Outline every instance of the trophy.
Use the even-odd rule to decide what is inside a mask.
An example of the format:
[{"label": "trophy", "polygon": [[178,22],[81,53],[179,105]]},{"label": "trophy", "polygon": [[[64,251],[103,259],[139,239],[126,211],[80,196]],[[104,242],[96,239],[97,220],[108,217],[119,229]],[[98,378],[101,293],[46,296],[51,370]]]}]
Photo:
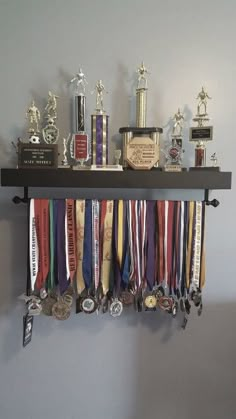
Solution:
[{"label": "trophy", "polygon": [[64,158],[62,162],[63,166],[78,166],[75,168],[89,169],[88,163],[90,156],[89,138],[85,130],[85,121],[86,101],[85,90],[88,83],[84,74],[81,68],[80,68],[78,73],[75,76],[69,83],[75,83],[76,87],[74,99],[75,125],[75,133],[63,140],[64,146]]},{"label": "trophy", "polygon": [[[51,118],[51,109],[48,110],[48,124],[43,131],[43,136],[44,140],[47,139],[46,144],[41,143],[40,136],[39,123],[41,118],[39,109],[36,106],[33,100],[26,112],[26,117],[28,121],[28,131],[29,137],[28,142],[18,138],[17,152],[18,156],[18,168],[57,168],[58,160],[58,152],[57,145],[53,144],[58,140],[59,132],[55,125],[54,120],[55,114],[53,118]],[[56,96],[51,94],[50,100],[52,96],[56,101]],[[56,112],[56,104],[54,111]]]},{"label": "trophy", "polygon": [[92,158],[92,169],[106,169],[108,164],[108,118],[109,118],[104,109],[103,98],[103,92],[109,93],[105,91],[105,87],[102,82],[102,80],[98,80],[96,84],[95,89],[90,93],[96,92],[96,107],[95,114],[91,114],[91,126]]},{"label": "trophy", "polygon": [[159,154],[160,150],[159,139],[160,133],[163,132],[162,128],[154,127],[146,127],[147,99],[147,90],[148,92],[146,74],[149,74],[143,62],[137,70],[138,76],[136,94],[136,127],[122,127],[119,131],[123,137],[123,168],[131,167],[132,169],[143,170],[154,168],[158,168],[159,164]]},{"label": "trophy", "polygon": [[171,136],[172,137],[171,144],[164,152],[167,161],[164,167],[164,171],[178,172],[183,170],[187,170],[182,167],[182,158],[184,150],[183,151],[182,144],[182,133],[183,127],[184,117],[179,108],[176,114],[175,114],[173,119],[174,123]]},{"label": "trophy", "polygon": [[58,96],[57,96],[50,91],[49,90],[48,96],[48,100],[47,104],[45,108],[46,118],[46,124],[44,128],[42,129],[43,139],[46,144],[55,144],[58,142],[59,136],[59,129],[56,127],[55,122],[56,118],[57,120],[57,102]]},{"label": "trophy", "polygon": [[[211,98],[205,90],[203,86],[202,89],[198,95],[196,99],[199,100],[197,107],[197,113],[193,121],[197,122],[198,126],[190,128],[190,142],[196,142],[195,151],[195,167],[191,167],[190,170],[209,169],[213,170],[213,167],[206,167],[206,147],[205,142],[212,141],[213,137],[213,127],[203,125],[210,120],[207,111],[207,100]],[[220,169],[214,166],[214,170],[218,170]]]}]

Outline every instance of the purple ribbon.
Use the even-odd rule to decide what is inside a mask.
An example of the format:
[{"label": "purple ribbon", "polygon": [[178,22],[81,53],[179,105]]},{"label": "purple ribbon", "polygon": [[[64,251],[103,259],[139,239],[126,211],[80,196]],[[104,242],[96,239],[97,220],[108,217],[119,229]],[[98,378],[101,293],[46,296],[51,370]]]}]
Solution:
[{"label": "purple ribbon", "polygon": [[65,204],[65,200],[57,200],[57,253],[58,275],[58,280],[60,292],[62,294],[66,291],[71,281],[67,280],[66,258],[65,235],[65,212],[66,207]]}]

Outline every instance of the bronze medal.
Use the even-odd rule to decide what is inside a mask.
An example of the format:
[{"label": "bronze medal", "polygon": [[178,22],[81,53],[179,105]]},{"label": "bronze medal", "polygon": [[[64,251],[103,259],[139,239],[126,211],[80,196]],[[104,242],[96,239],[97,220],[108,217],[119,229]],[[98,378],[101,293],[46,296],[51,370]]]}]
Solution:
[{"label": "bronze medal", "polygon": [[172,312],[173,300],[171,297],[167,297],[163,296],[159,299],[158,304],[158,305],[161,309],[170,313]]},{"label": "bronze medal", "polygon": [[42,310],[43,314],[44,314],[48,316],[52,316],[52,309],[54,305],[57,301],[56,298],[50,295],[48,295],[48,297],[43,300],[41,304],[42,304]]},{"label": "bronze medal", "polygon": [[122,303],[124,305],[128,306],[133,304],[134,302],[134,295],[130,292],[127,290],[125,290],[121,292],[119,299]]},{"label": "bronze medal", "polygon": [[57,302],[53,305],[52,310],[52,316],[58,320],[66,320],[69,318],[70,314],[70,307],[65,303],[61,297],[60,297]]}]

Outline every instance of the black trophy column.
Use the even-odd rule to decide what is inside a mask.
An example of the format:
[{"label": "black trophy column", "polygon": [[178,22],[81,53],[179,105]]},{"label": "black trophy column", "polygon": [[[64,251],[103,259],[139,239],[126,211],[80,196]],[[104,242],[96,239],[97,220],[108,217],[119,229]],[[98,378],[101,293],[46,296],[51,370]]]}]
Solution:
[{"label": "black trophy column", "polygon": [[76,132],[83,131],[85,131],[85,104],[86,100],[85,96],[81,94],[82,95],[75,96],[75,108]]}]

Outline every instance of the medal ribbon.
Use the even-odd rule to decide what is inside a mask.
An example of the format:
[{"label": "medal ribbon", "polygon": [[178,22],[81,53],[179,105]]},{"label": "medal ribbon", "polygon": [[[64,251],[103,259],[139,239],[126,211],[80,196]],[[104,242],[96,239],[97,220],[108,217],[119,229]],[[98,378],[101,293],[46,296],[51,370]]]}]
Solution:
[{"label": "medal ribbon", "polygon": [[132,212],[133,202],[135,201],[129,200],[128,203],[127,217],[128,221],[128,237],[130,252],[130,266],[129,281],[133,283],[135,281],[134,274],[134,258],[133,239],[133,233],[132,226],[133,228],[132,217]]},{"label": "medal ribbon", "polygon": [[146,263],[146,248],[147,242],[146,244],[147,238],[147,204],[146,200],[142,200],[141,202],[140,200],[140,241],[141,247],[140,251],[141,259],[140,257],[141,269],[141,280],[143,283],[144,277],[145,279]]},{"label": "medal ribbon", "polygon": [[155,280],[155,239],[156,231],[155,227],[156,207],[156,202],[154,201],[147,201],[147,211],[146,215],[147,229],[147,234],[146,257],[146,278],[149,289],[152,290],[154,286]]},{"label": "medal ribbon", "polygon": [[157,208],[158,228],[158,270],[157,268],[158,274],[158,282],[159,284],[163,282],[165,277],[164,271],[165,261],[164,257],[165,255],[164,248],[164,244],[165,224],[165,201],[157,201]]},{"label": "medal ribbon", "polygon": [[168,248],[168,210],[169,203],[168,201],[164,201],[164,272],[165,284],[165,288],[167,288],[168,284],[168,266],[167,262]]},{"label": "medal ribbon", "polygon": [[53,204],[53,200],[50,200],[49,203],[49,220],[50,240],[50,266],[48,278],[47,285],[48,290],[52,290],[54,287],[55,280],[54,263],[55,263],[54,258],[54,215]]},{"label": "medal ribbon", "polygon": [[60,293],[63,294],[67,289],[69,285],[69,280],[67,280],[67,276],[66,255],[66,246],[65,227],[65,223],[66,207],[65,200],[59,199],[61,200],[57,200],[57,258],[58,274],[58,278]]},{"label": "medal ribbon", "polygon": [[205,202],[202,202],[202,231],[201,250],[201,259],[200,282],[199,286],[201,290],[204,285],[205,285]]},{"label": "medal ribbon", "polygon": [[112,236],[113,214],[114,202],[111,200],[105,201],[104,199],[101,203],[101,240],[102,244],[101,257],[101,283],[102,281],[103,294],[106,295],[109,289],[110,272],[111,268],[112,254]]},{"label": "medal ribbon", "polygon": [[85,241],[84,239],[83,257],[82,268],[83,272],[83,276],[87,290],[90,289],[92,281],[92,200],[88,199],[85,204],[85,222],[84,235]]},{"label": "medal ribbon", "polygon": [[180,260],[180,219],[181,205],[180,201],[176,201],[175,204],[174,214],[175,218],[174,223],[175,228],[174,229],[175,240],[174,245],[174,267],[173,282],[172,287],[176,294],[176,289],[178,288],[179,284],[179,280]]},{"label": "medal ribbon", "polygon": [[193,228],[194,208],[194,203],[193,201],[189,201],[188,206],[188,231],[187,240],[186,259],[186,287],[189,291],[190,283],[191,263],[192,250],[192,246],[193,242],[192,243],[193,237]]},{"label": "medal ribbon", "polygon": [[32,292],[34,290],[38,272],[39,253],[38,244],[37,233],[36,229],[35,210],[35,206],[34,199],[31,199],[30,202],[29,224],[29,246],[30,252],[29,256],[30,264],[31,288]]},{"label": "medal ribbon", "polygon": [[173,254],[173,245],[174,241],[173,241],[174,221],[174,201],[169,201],[168,206],[168,210],[167,231],[167,272],[166,274],[167,278],[167,282],[169,286],[170,290],[170,294],[172,294],[172,289],[173,269],[173,259],[174,261]]},{"label": "medal ribbon", "polygon": [[38,273],[36,281],[36,285],[38,289],[41,289],[45,284],[49,270],[49,201],[46,199],[35,199],[35,208],[36,228],[38,240],[39,254],[39,258]]},{"label": "medal ribbon", "polygon": [[77,289],[79,296],[85,288],[85,284],[83,276],[83,271],[82,267],[83,263],[84,243],[85,218],[85,200],[77,200],[76,203],[76,215],[77,247],[77,271],[76,273]]},{"label": "medal ribbon", "polygon": [[182,201],[180,202],[179,217],[179,256],[177,266],[177,287],[179,290],[181,289],[183,264],[183,252],[184,228],[184,214],[185,208],[184,201]]},{"label": "medal ribbon", "polygon": [[93,269],[93,281],[95,286],[95,290],[97,290],[99,285],[100,279],[100,244],[99,223],[99,201],[97,200],[93,200],[92,203],[92,247]]},{"label": "medal ribbon", "polygon": [[199,288],[200,279],[201,261],[201,254],[202,232],[202,202],[198,201],[196,202],[195,203],[195,216],[194,231],[193,250],[193,254],[192,258],[193,264],[192,268],[191,283],[193,286],[195,290]]},{"label": "medal ribbon", "polygon": [[67,267],[67,278],[72,282],[74,278],[76,271],[76,248],[75,225],[75,207],[74,200],[72,199],[66,199],[66,214],[65,218],[66,238],[66,245]]}]

